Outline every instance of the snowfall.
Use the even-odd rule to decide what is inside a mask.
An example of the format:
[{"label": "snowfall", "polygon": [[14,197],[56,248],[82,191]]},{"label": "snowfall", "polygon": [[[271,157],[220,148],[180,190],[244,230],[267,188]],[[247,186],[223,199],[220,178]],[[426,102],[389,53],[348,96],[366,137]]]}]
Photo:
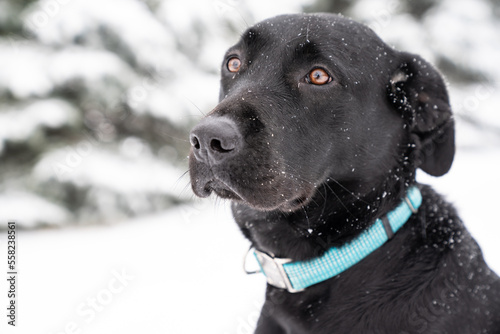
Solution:
[{"label": "snowfall", "polygon": [[[261,275],[246,276],[243,271],[243,259],[249,244],[241,235],[232,219],[228,204],[218,201],[203,200],[161,214],[106,226],[78,227],[37,231],[19,231],[18,236],[18,258],[19,264],[18,291],[18,320],[16,329],[7,328],[5,316],[2,325],[8,329],[7,333],[94,333],[229,333],[252,333],[264,298],[265,280]],[[481,246],[487,262],[496,272],[500,272],[500,262],[498,236],[500,232],[497,188],[500,184],[498,173],[500,158],[498,148],[476,152],[459,151],[451,172],[438,180],[422,176],[422,181],[432,185],[457,206],[465,223]],[[0,291],[7,291],[6,281],[1,280]],[[2,238],[1,249],[5,249],[5,238]]]},{"label": "snowfall", "polygon": [[[243,270],[243,260],[249,246],[233,222],[228,202],[212,199],[195,199],[188,204],[157,214],[99,225],[17,230],[18,285],[16,328],[7,325],[7,280],[0,279],[0,304],[4,314],[0,314],[0,332],[33,334],[166,333],[172,334],[195,333],[252,333],[264,299],[265,281],[262,275],[247,276]],[[498,135],[477,132],[467,122],[457,120],[457,154],[451,171],[443,177],[434,178],[419,172],[418,181],[432,185],[456,206],[466,225],[481,246],[486,260],[493,270],[500,274],[500,223],[498,190],[500,186],[500,141]],[[484,1],[476,1],[479,14],[465,11],[454,15],[435,14],[436,18],[428,21],[427,28],[436,30],[435,42],[443,53],[460,53],[465,48],[478,51],[466,53],[475,60],[473,67],[494,69],[493,77],[500,78],[496,62],[500,58],[498,45],[487,50],[478,45],[462,45],[453,39],[471,30],[481,31],[487,23],[481,19]],[[468,105],[491,125],[500,125],[499,98],[490,90],[480,86],[464,93],[463,88],[450,86],[453,107],[459,110]],[[417,36],[416,28],[408,18],[395,17],[390,23],[393,28],[405,22],[404,29],[382,29],[378,32],[388,39],[404,32]],[[298,11],[297,5],[267,7],[263,1],[255,1],[255,18],[259,20],[285,11]],[[167,177],[170,183],[169,188],[183,196],[190,192],[187,177],[173,171]],[[447,36],[432,24],[441,19],[439,15],[449,20],[448,25],[457,30]],[[0,260],[6,252],[6,233],[0,234]],[[416,53],[424,42],[417,39],[407,46]],[[373,1],[360,1],[358,6],[367,5],[361,14],[370,12]],[[227,41],[227,45],[220,46],[219,54],[234,41]],[[460,26],[465,19],[469,27]],[[458,2],[445,1],[443,6]],[[379,25],[386,25],[385,21],[378,20]],[[220,2],[233,5],[234,1]],[[478,14],[479,20],[470,19]],[[498,87],[497,81],[492,87]]]}]

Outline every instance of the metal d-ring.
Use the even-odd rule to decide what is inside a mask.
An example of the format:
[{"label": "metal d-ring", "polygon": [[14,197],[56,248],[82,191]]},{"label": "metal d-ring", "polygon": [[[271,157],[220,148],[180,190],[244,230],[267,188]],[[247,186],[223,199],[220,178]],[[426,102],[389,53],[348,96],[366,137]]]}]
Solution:
[{"label": "metal d-ring", "polygon": [[261,269],[254,270],[252,271],[248,270],[246,265],[247,263],[248,257],[250,253],[254,247],[251,245],[248,250],[245,254],[243,262],[243,270],[244,270],[246,274],[250,275],[255,274],[263,272],[262,271]]}]

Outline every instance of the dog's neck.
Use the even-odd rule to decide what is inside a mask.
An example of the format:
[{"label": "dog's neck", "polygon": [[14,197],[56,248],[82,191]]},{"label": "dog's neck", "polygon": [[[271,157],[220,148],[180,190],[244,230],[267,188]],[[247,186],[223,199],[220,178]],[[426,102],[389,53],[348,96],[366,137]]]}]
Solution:
[{"label": "dog's neck", "polygon": [[375,186],[353,182],[339,182],[330,180],[322,185],[311,202],[293,213],[286,213],[278,211],[267,212],[259,211],[238,203],[233,203],[233,214],[241,230],[257,249],[273,254],[278,257],[286,257],[298,262],[322,255],[326,250],[333,246],[339,246],[349,241],[358,235],[376,220],[395,208],[404,196],[407,189],[415,181],[411,178],[387,177],[383,183]]}]

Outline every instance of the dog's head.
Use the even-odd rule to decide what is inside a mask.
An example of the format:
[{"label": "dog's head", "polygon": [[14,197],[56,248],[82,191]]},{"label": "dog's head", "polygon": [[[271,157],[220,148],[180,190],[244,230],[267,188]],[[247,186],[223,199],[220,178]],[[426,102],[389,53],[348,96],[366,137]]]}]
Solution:
[{"label": "dog's head", "polygon": [[396,51],[381,40],[368,27],[340,16],[325,14],[300,14],[275,17],[250,27],[242,36],[239,42],[228,50],[222,64],[220,102],[191,132],[190,172],[192,187],[197,196],[206,197],[213,192],[221,197],[241,201],[260,210],[274,210],[293,211],[313,198],[319,186],[330,179],[340,183],[360,183],[370,190],[392,174],[404,169],[412,175],[417,167],[433,175],[442,175],[450,169],[454,154],[454,128],[446,87],[440,75],[433,67],[418,56]]}]

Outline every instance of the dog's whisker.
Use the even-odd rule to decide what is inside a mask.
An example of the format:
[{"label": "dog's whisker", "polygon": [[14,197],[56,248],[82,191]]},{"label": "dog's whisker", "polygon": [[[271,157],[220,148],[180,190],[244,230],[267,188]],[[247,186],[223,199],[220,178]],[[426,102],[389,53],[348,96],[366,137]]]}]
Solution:
[{"label": "dog's whisker", "polygon": [[[191,183],[192,182],[188,182],[184,187],[182,190],[179,195],[182,196],[189,191],[187,190],[190,189]],[[194,193],[191,193],[191,196],[194,196]]]},{"label": "dog's whisker", "polygon": [[185,138],[180,138],[172,135],[165,132],[160,132],[159,134],[161,137],[174,139],[175,141],[184,142],[189,142],[189,140]]},{"label": "dog's whisker", "polygon": [[318,219],[318,221],[320,221],[324,214],[325,210],[327,206],[327,200],[326,202],[327,194],[327,188],[324,186],[322,187],[324,191],[324,195],[322,195],[324,199],[323,203],[323,207],[320,215]]},{"label": "dog's whisker", "polygon": [[343,202],[342,200],[332,188],[326,183],[324,184],[330,189],[332,194],[337,198],[339,202],[346,211],[354,218],[356,218],[356,217],[347,207]]},{"label": "dog's whisker", "polygon": [[187,97],[185,97],[186,100],[196,108],[203,117],[207,116],[206,115],[192,100]]},{"label": "dog's whisker", "polygon": [[178,182],[190,172],[190,169],[188,169],[180,176],[179,177],[176,182],[176,183]]},{"label": "dog's whisker", "polygon": [[308,214],[307,215],[307,211],[305,207],[306,206],[301,206],[301,207],[304,212],[307,222],[308,228],[307,227],[307,231],[310,235],[312,232],[311,225]]},{"label": "dog's whisker", "polygon": [[338,185],[347,192],[354,197],[360,201],[368,205],[370,205],[370,203],[369,203],[364,200],[359,196],[352,191],[347,188],[338,181],[337,180],[333,178],[329,178],[329,179]]},{"label": "dog's whisker", "polygon": [[299,176],[302,174],[297,171],[296,167],[295,167],[288,163],[284,162],[281,163],[290,170],[292,175],[293,175],[293,178],[306,183],[309,185],[314,185],[314,182],[311,181],[306,179],[306,178]]},{"label": "dog's whisker", "polygon": [[[183,178],[189,173],[190,169],[189,169],[186,171],[180,176],[179,177],[174,184],[174,189],[177,188],[177,187]],[[187,188],[191,183],[191,182],[192,181],[188,180],[187,184],[186,184],[181,192],[181,195],[185,192]]]}]

